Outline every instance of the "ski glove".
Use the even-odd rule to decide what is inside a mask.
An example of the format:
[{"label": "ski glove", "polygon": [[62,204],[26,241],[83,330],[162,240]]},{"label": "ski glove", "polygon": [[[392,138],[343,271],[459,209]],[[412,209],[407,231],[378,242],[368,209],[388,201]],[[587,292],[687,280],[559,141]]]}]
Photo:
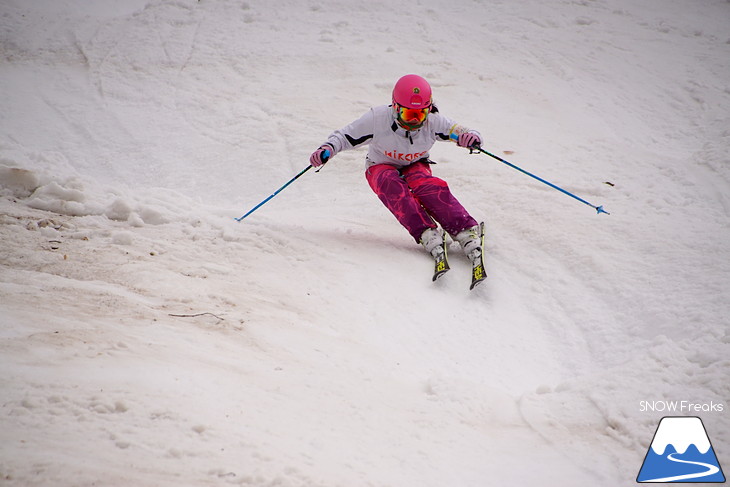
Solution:
[{"label": "ski glove", "polygon": [[457,145],[461,147],[471,148],[473,147],[480,146],[482,142],[480,136],[472,132],[466,132],[461,134],[460,134],[457,141]]},{"label": "ski glove", "polygon": [[316,167],[321,166],[327,162],[332,155],[333,149],[328,145],[323,145],[313,152],[310,158],[310,162],[311,166]]}]

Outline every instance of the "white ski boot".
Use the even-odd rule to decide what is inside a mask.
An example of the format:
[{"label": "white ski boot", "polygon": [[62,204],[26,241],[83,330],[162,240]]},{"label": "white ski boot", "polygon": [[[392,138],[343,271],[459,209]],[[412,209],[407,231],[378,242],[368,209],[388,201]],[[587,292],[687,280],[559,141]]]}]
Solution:
[{"label": "white ski boot", "polygon": [[440,254],[444,252],[444,241],[443,236],[437,228],[428,228],[422,233],[420,241],[426,251],[430,253],[435,259]]},{"label": "white ski boot", "polygon": [[480,225],[479,225],[463,230],[454,236],[454,240],[458,242],[461,246],[466,255],[472,264],[474,265],[480,262],[482,251],[482,230]]}]

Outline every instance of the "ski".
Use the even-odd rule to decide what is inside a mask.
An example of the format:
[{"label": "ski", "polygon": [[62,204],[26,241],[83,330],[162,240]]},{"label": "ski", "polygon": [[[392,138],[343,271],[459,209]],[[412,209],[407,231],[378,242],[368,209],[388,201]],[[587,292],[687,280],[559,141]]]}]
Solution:
[{"label": "ski", "polygon": [[446,246],[444,244],[444,252],[441,253],[434,257],[435,262],[435,266],[432,281],[435,281],[445,274],[445,273],[451,269],[448,263],[448,259],[446,250]]},{"label": "ski", "polygon": [[487,276],[485,268],[483,254],[485,234],[485,227],[484,222],[480,222],[480,234],[481,243],[479,255],[472,263],[472,276],[470,290],[472,290],[485,279]]}]

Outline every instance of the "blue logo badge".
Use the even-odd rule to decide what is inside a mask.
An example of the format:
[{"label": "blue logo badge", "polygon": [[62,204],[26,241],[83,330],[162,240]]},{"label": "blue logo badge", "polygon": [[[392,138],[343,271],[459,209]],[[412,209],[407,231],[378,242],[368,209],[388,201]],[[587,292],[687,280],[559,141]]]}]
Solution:
[{"label": "blue logo badge", "polygon": [[660,421],[637,478],[637,483],[724,483],[726,480],[701,419],[697,417],[664,417]]}]

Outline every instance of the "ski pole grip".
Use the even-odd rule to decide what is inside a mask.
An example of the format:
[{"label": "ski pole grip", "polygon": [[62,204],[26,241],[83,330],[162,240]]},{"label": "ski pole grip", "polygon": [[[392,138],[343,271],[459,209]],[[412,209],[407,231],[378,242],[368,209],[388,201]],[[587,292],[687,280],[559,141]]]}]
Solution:
[{"label": "ski pole grip", "polygon": [[[459,135],[454,133],[450,133],[450,138],[458,143]],[[470,147],[468,147],[468,149],[473,150],[475,150],[480,147],[480,144],[479,143],[475,143]]]},{"label": "ski pole grip", "polygon": [[331,154],[329,150],[325,150],[323,154],[322,161],[324,165],[329,159]]}]

